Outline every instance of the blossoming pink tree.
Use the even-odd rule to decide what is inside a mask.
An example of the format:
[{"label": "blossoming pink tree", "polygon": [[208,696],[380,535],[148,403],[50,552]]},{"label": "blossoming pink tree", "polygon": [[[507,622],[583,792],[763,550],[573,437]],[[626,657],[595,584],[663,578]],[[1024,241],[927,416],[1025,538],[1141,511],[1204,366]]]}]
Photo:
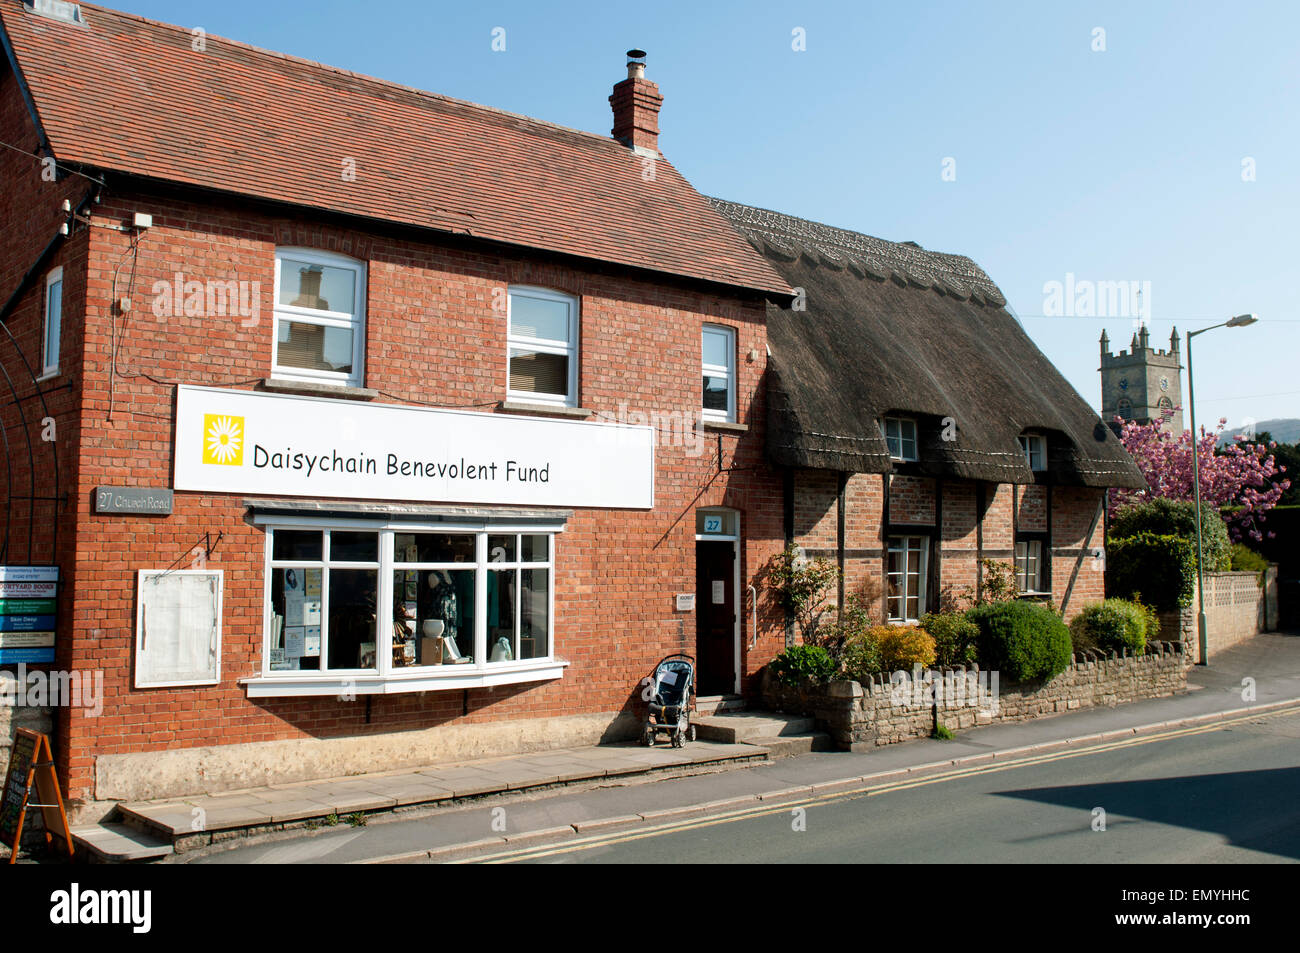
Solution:
[{"label": "blossoming pink tree", "polygon": [[[1227,420],[1221,417],[1216,431],[1208,434],[1202,426],[1198,447],[1202,503],[1218,507],[1241,506],[1235,514],[1224,514],[1233,539],[1239,542],[1245,535],[1257,540],[1264,538],[1260,527],[1266,512],[1274,506],[1290,485],[1289,479],[1273,480],[1286,469],[1277,464],[1270,451],[1276,447],[1276,441],[1265,446],[1237,441],[1216,454],[1215,450]],[[1144,490],[1119,489],[1110,491],[1113,507],[1159,497],[1191,501],[1194,497],[1191,431],[1185,431],[1176,438],[1162,429],[1158,421],[1142,424],[1115,418],[1122,426],[1121,441],[1145,476],[1149,487]]]}]

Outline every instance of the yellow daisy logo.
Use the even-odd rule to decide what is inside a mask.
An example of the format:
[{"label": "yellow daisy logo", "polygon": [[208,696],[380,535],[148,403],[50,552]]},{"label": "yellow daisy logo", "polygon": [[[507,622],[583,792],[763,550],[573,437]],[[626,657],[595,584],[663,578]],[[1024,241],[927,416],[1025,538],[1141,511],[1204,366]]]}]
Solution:
[{"label": "yellow daisy logo", "polygon": [[234,465],[238,466],[242,465],[244,438],[244,417],[206,414],[204,418],[204,439],[202,462],[206,464]]}]

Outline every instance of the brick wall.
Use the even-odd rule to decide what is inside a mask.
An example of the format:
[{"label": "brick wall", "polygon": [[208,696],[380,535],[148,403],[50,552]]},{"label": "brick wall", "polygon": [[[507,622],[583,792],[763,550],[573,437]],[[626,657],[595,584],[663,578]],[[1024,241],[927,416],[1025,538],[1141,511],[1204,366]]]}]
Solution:
[{"label": "brick wall", "polygon": [[[109,195],[94,213],[98,224],[118,224],[141,210],[155,219],[132,255],[127,234],[99,227],[80,238],[86,295],[65,297],[65,333],[84,338],[85,348],[66,349],[72,375],[84,380],[84,402],[63,433],[80,458],[68,475],[76,537],[68,533],[65,597],[59,636],[66,665],[104,670],[106,703],[98,719],[71,710],[59,726],[60,767],[72,798],[91,799],[96,756],[305,737],[324,738],[581,713],[638,711],[640,680],[662,655],[695,646],[695,615],[675,611],[674,593],[695,591],[695,509],[723,505],[741,512],[742,588],[781,545],[781,484],[762,457],[765,402],[761,384],[765,346],[763,302],[493,251],[447,246],[227,204],[217,207],[157,195]],[[541,285],[579,296],[581,309],[580,404],[594,412],[693,413],[699,407],[700,328],[705,321],[737,329],[738,406],[748,433],[707,433],[696,448],[665,440],[656,450],[656,507],[647,512],[578,510],[556,543],[555,654],[572,663],[562,679],[550,683],[477,690],[382,696],[351,703],[328,698],[248,700],[237,681],[262,671],[263,532],[247,523],[242,496],[177,492],[172,516],[159,518],[95,514],[91,494],[97,484],[171,486],[174,393],[176,382],[247,389],[270,375],[275,251],[278,245],[306,246],[360,257],[367,266],[366,382],[386,402],[493,409],[506,395],[506,319],[492,304],[510,283]],[[132,684],[136,571],[188,563],[204,534],[223,536],[208,565],[225,571],[221,684],[213,687],[137,690]],[[260,282],[259,317],[154,313],[154,282],[171,283],[177,271],[189,279]],[[742,640],[746,680],[784,646],[780,615],[765,591],[759,595],[757,644]],[[130,295],[134,306],[125,320],[111,310],[117,271],[116,296]],[[117,331],[116,375],[111,372],[113,329]]]},{"label": "brick wall", "polygon": [[[1100,520],[1089,540],[1084,540],[1103,491],[1075,487],[1013,486],[897,475],[889,479],[889,520],[894,532],[934,528],[937,513],[941,513],[941,552],[938,592],[931,586],[931,609],[937,609],[977,589],[980,558],[1013,563],[1015,532],[1048,532],[1049,502],[1051,535],[1044,552],[1051,552],[1052,601],[1059,607],[1074,574],[1075,579],[1065,613],[1068,622],[1084,604],[1104,598],[1103,560],[1094,559],[1088,550],[1080,562],[1079,548],[1100,547],[1105,530]],[[882,581],[885,563],[882,540],[885,482],[880,474],[850,474],[845,488],[844,570],[846,592],[858,592],[869,577]],[[795,541],[810,555],[836,560],[838,551],[838,475],[832,471],[799,470],[795,471]]]}]

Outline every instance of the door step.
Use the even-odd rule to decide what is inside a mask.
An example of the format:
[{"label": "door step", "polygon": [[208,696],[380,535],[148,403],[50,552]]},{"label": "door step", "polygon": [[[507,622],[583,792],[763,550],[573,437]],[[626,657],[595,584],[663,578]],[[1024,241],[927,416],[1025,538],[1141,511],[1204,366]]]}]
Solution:
[{"label": "door step", "polygon": [[815,730],[815,718],[763,712],[739,711],[722,712],[703,716],[694,721],[698,737],[705,740],[736,744],[749,744],[765,748],[772,759],[804,754],[814,751],[831,751],[835,747],[829,734]]},{"label": "door step", "polygon": [[160,838],[123,823],[115,822],[102,822],[96,825],[71,828],[73,839],[79,849],[92,859],[100,862],[115,863],[159,860],[174,853],[173,845]]},{"label": "door step", "polygon": [[702,717],[728,712],[745,711],[747,703],[743,696],[732,694],[696,696],[695,716]]}]

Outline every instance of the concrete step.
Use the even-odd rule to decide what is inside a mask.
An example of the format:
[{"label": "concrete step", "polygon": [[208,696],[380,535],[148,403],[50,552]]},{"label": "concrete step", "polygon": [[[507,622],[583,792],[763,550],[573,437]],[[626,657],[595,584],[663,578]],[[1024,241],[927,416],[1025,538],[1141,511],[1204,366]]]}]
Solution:
[{"label": "concrete step", "polygon": [[173,846],[162,839],[121,823],[103,822],[97,825],[72,828],[71,832],[78,849],[88,855],[90,860],[112,863],[136,862],[158,860],[173,853]]},{"label": "concrete step", "polygon": [[768,741],[785,736],[803,735],[813,731],[816,722],[813,718],[763,712],[742,711],[710,715],[694,720],[699,738],[728,743],[743,743],[766,745]]},{"label": "concrete step", "polygon": [[695,717],[700,717],[727,712],[744,711],[747,706],[746,699],[739,695],[714,695],[710,696],[696,696]]},{"label": "concrete step", "polygon": [[784,736],[766,740],[761,743],[768,753],[769,759],[775,759],[800,755],[816,751],[832,751],[837,749],[830,735],[825,732],[810,732],[805,734]]}]

